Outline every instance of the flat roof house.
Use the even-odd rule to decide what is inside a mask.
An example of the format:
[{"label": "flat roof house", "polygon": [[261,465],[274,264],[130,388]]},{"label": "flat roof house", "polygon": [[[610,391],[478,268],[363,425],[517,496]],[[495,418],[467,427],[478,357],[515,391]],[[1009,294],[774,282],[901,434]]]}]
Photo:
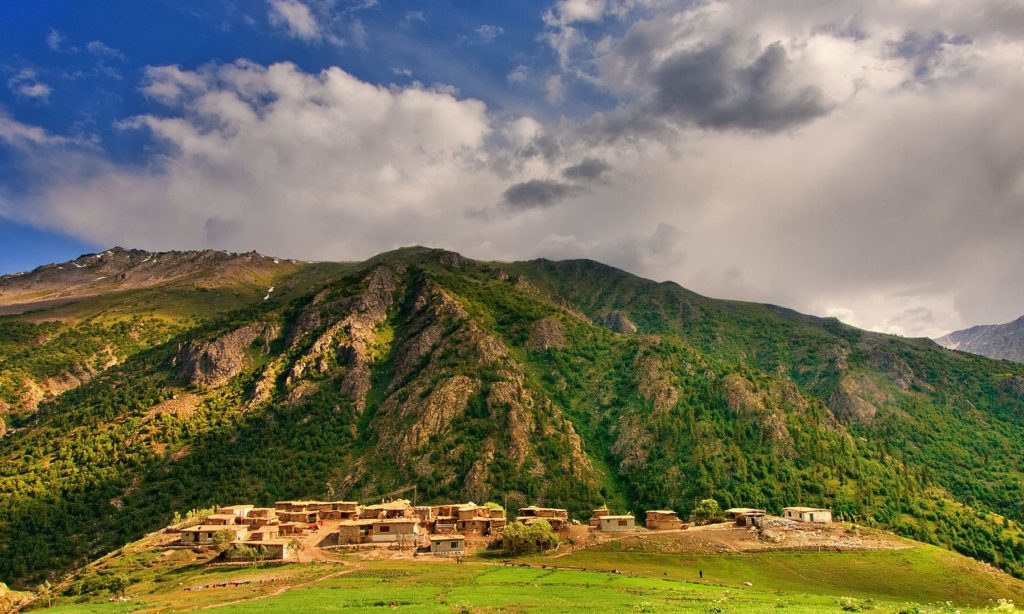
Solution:
[{"label": "flat roof house", "polygon": [[633,515],[607,515],[599,518],[601,532],[627,532],[635,530],[635,519]]},{"label": "flat roof house", "polygon": [[465,554],[465,537],[458,534],[453,534],[449,535],[435,535],[430,537],[430,551],[433,556],[461,556]]},{"label": "flat roof house", "polygon": [[833,522],[831,510],[822,508],[794,506],[784,508],[784,518],[802,522],[829,524]]},{"label": "flat roof house", "polygon": [[677,512],[670,510],[648,510],[646,513],[646,527],[651,530],[676,530],[682,528],[683,523],[678,517]]},{"label": "flat roof house", "polygon": [[726,518],[732,520],[738,520],[746,514],[755,513],[765,514],[766,512],[764,509],[740,507],[726,509],[723,513]]},{"label": "flat roof house", "polygon": [[238,524],[242,517],[229,513],[219,513],[208,516],[204,521],[204,524],[213,525],[229,525]]},{"label": "flat roof house", "polygon": [[611,513],[607,507],[601,507],[603,508],[598,508],[593,511],[588,523],[591,528],[598,529],[600,526],[600,518],[608,515]]},{"label": "flat roof house", "polygon": [[285,560],[291,556],[292,552],[286,540],[275,539],[264,541],[247,540],[240,542],[242,545],[257,549],[262,553],[265,560]]},{"label": "flat roof house", "polygon": [[420,527],[418,518],[414,517],[410,518],[405,518],[379,519],[372,523],[369,537],[371,542],[388,542],[411,541],[418,541],[420,534]]},{"label": "flat roof house", "polygon": [[179,541],[180,545],[208,545],[214,543],[214,536],[218,533],[226,531],[233,533],[232,540],[239,540],[245,538],[247,531],[246,527],[242,525],[199,525],[181,529]]},{"label": "flat roof house", "polygon": [[376,520],[370,519],[361,519],[359,520],[344,520],[339,524],[337,534],[337,544],[342,545],[359,544],[369,541],[370,532]]},{"label": "flat roof house", "polygon": [[234,505],[217,508],[217,514],[230,514],[244,519],[255,507],[254,505],[244,504],[240,504],[238,505]]},{"label": "flat roof house", "polygon": [[520,509],[516,520],[528,525],[542,519],[547,521],[551,526],[554,531],[560,531],[571,523],[567,509],[555,508],[545,508],[534,506],[529,506]]}]

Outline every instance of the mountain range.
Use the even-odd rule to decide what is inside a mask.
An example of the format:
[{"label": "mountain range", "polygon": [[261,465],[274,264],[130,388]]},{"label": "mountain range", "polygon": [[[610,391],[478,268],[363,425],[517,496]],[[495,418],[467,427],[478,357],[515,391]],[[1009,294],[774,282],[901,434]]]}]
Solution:
[{"label": "mountain range", "polygon": [[632,511],[668,507],[688,514],[701,499],[712,497],[725,507],[829,506],[843,520],[880,527],[958,551],[1024,576],[1024,366],[942,348],[930,340],[885,336],[776,306],[705,298],[672,282],[656,283],[590,260],[481,262],[444,250],[414,247],[381,254],[361,263],[312,263],[214,251],[153,253],[118,248],[0,279],[0,404],[0,578],[20,587],[81,564],[167,524],[175,512],[241,500],[260,504],[303,497],[369,500],[413,484],[420,502],[498,500],[511,511],[532,503],[566,506],[580,519],[601,504]]},{"label": "mountain range", "polygon": [[950,349],[973,353],[996,359],[1012,360],[1018,362],[1024,362],[1024,315],[1013,322],[997,325],[981,325],[953,332],[935,340],[938,344]]}]

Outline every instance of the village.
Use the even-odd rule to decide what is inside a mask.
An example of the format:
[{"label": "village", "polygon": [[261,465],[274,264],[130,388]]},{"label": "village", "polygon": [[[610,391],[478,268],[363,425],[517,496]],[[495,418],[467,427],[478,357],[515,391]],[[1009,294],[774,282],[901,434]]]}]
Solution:
[{"label": "village", "polygon": [[[305,560],[317,560],[313,552],[337,550],[389,550],[421,555],[459,559],[468,553],[500,546],[508,521],[505,510],[498,504],[457,503],[438,505],[415,505],[405,498],[366,505],[351,501],[278,501],[272,508],[243,504],[220,507],[191,526],[169,527],[167,531],[178,534],[176,547],[205,548],[221,544],[224,559],[238,561],[257,556],[264,561],[300,559],[300,552],[305,551]],[[572,519],[567,509],[531,506],[519,509],[514,521],[528,527],[543,520],[560,540],[574,544],[584,544],[605,538],[639,533],[684,531],[691,526],[671,510],[648,510],[642,527],[633,514],[612,514],[608,508],[594,509],[587,523]],[[832,512],[827,509],[795,506],[784,508],[782,519],[787,522],[827,525],[832,524]],[[730,508],[722,512],[722,519],[740,527],[760,528],[771,518],[765,510],[753,508]]]}]

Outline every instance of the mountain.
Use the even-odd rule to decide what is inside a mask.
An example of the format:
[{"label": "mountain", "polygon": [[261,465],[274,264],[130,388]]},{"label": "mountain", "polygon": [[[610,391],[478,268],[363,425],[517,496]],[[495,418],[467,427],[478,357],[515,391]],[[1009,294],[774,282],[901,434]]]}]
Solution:
[{"label": "mountain", "polygon": [[995,359],[1000,359],[1024,362],[1024,316],[1012,322],[999,325],[981,325],[958,331],[949,334],[935,340],[940,345],[950,349],[973,353]]},{"label": "mountain", "polygon": [[[928,340],[888,337],[774,306],[710,299],[671,283],[656,283],[593,261],[478,262],[441,249],[403,248],[360,263],[289,263],[255,256],[192,252],[146,284],[67,290],[53,280],[45,294],[72,301],[0,318],[0,397],[10,432],[0,440],[0,579],[19,586],[80,564],[166,524],[174,512],[237,500],[265,504],[284,498],[325,497],[363,500],[415,483],[420,502],[451,500],[502,501],[511,511],[533,502],[565,506],[582,519],[601,503],[635,511],[669,507],[688,514],[699,500],[710,496],[728,506],[829,505],[839,517],[947,547],[1024,575],[1024,366],[946,350]],[[17,275],[0,280],[5,296],[30,296]],[[52,381],[65,382],[38,394],[25,391]]]}]

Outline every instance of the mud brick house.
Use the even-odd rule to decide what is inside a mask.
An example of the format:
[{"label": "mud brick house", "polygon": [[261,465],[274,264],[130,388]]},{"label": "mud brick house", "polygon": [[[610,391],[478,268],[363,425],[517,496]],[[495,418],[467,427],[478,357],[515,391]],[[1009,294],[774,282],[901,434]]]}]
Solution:
[{"label": "mud brick house", "polygon": [[570,525],[570,518],[567,510],[559,508],[546,508],[534,506],[520,508],[516,520],[528,525],[542,519],[548,522],[554,531],[562,531]]},{"label": "mud brick house", "polygon": [[254,541],[265,542],[275,540],[280,537],[280,527],[277,525],[269,525],[253,530],[248,533],[247,541]]},{"label": "mud brick house", "polygon": [[629,532],[635,530],[635,519],[633,515],[625,514],[627,515],[607,515],[599,518],[601,532]]},{"label": "mud brick house", "polygon": [[675,511],[669,510],[647,510],[645,524],[648,529],[653,530],[676,530],[682,528],[683,524]]},{"label": "mud brick house", "polygon": [[370,542],[416,542],[420,540],[421,532],[418,517],[397,517],[395,518],[383,518],[375,520],[371,526],[369,536]]},{"label": "mud brick house", "polygon": [[342,545],[359,544],[368,542],[373,524],[378,521],[371,519],[358,519],[356,520],[346,520],[341,522],[337,531],[337,544]]},{"label": "mud brick house", "polygon": [[359,512],[359,519],[385,519],[408,518],[416,518],[415,510],[409,501],[404,499],[401,499],[363,507]]},{"label": "mud brick house", "polygon": [[600,518],[610,515],[610,510],[606,507],[601,507],[603,508],[598,508],[593,511],[588,524],[591,528],[596,529],[600,529]]},{"label": "mud brick house", "polygon": [[254,509],[254,505],[244,504],[232,505],[218,508],[216,511],[218,515],[223,514],[228,514],[236,516],[239,518],[246,518],[249,514]]},{"label": "mud brick house", "polygon": [[233,540],[241,540],[245,538],[247,531],[246,527],[242,525],[213,525],[206,524],[185,528],[180,531],[179,543],[182,545],[208,545],[214,543],[214,537],[217,533],[228,531],[233,534]]},{"label": "mud brick house", "polygon": [[[263,559],[268,560],[284,560],[290,557],[293,553],[286,540],[275,539],[266,541],[252,540],[248,540],[237,542],[241,545],[258,550],[261,554]],[[229,560],[231,559],[229,553]]]},{"label": "mud brick house", "polygon": [[257,529],[261,527],[278,524],[280,521],[274,508],[253,508],[243,520],[243,523],[247,525],[250,529]]},{"label": "mud brick house", "polygon": [[431,554],[436,556],[455,557],[465,555],[465,537],[458,534],[452,534],[448,535],[434,535],[430,537],[430,550]]},{"label": "mud brick house", "polygon": [[831,524],[833,520],[831,510],[822,508],[794,506],[784,508],[784,517],[787,519],[803,522],[827,524]]},{"label": "mud brick house", "polygon": [[218,513],[206,517],[203,524],[212,525],[221,525],[221,526],[238,524],[242,517],[233,514],[223,513]]}]

